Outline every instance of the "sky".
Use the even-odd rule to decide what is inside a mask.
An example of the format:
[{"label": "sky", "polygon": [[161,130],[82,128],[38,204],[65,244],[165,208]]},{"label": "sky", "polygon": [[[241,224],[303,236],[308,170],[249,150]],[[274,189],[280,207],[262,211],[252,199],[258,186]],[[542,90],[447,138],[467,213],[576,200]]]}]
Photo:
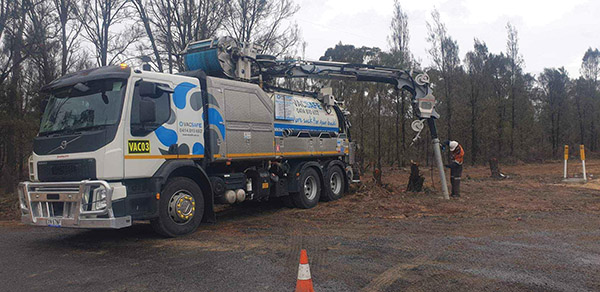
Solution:
[{"label": "sky", "polygon": [[[426,23],[431,20],[431,10],[437,8],[450,36],[458,42],[460,51],[459,56],[464,59],[465,54],[473,48],[474,38],[485,42],[492,53],[506,52],[506,25],[509,21],[518,31],[520,51],[524,59],[525,71],[537,74],[545,68],[564,66],[572,78],[578,77],[582,57],[589,47],[600,48],[600,1],[594,0],[428,0],[400,0],[401,7],[408,15],[408,24],[410,32],[410,49],[423,66],[428,66],[432,63],[426,50],[430,47],[426,40],[427,31]],[[388,39],[393,9],[393,0],[295,0],[300,8],[294,19],[302,31],[302,36],[307,45],[304,58],[315,61],[329,48],[340,42],[357,46],[379,47],[385,50],[389,49]]]}]

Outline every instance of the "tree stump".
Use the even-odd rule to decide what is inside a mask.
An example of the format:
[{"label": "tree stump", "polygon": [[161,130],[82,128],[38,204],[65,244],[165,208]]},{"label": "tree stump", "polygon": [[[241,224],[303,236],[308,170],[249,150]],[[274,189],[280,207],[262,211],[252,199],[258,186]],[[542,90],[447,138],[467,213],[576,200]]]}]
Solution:
[{"label": "tree stump", "polygon": [[418,163],[411,161],[411,171],[408,184],[407,187],[407,191],[416,192],[421,192],[423,189],[424,178],[420,173]]},{"label": "tree stump", "polygon": [[489,161],[490,169],[492,178],[502,178],[506,177],[501,173],[499,166],[498,160],[495,158],[491,158]]}]

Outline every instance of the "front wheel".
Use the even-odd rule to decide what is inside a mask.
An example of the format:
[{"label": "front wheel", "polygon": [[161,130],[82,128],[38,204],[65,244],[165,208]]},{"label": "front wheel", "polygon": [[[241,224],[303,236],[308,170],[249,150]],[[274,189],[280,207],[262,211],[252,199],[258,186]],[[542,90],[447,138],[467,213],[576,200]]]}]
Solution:
[{"label": "front wheel", "polygon": [[312,168],[308,168],[304,170],[299,180],[300,186],[300,192],[292,194],[293,201],[295,206],[299,208],[307,209],[312,208],[316,206],[319,200],[321,193],[321,182],[318,174],[316,170]]},{"label": "front wheel", "polygon": [[203,194],[199,186],[193,180],[183,177],[178,177],[170,179],[164,188],[160,196],[159,205],[159,217],[151,220],[151,225],[156,232],[167,237],[174,237],[188,234],[196,230],[200,224],[204,213],[204,201]]}]

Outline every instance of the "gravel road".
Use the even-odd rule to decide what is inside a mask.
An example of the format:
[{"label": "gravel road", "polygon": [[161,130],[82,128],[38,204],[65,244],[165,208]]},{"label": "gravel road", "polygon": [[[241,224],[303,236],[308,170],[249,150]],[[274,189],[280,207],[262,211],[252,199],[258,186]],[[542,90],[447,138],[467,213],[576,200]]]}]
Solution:
[{"label": "gravel road", "polygon": [[405,178],[404,174],[388,176],[386,188],[368,187],[335,202],[323,203],[311,210],[288,209],[275,202],[226,208],[218,213],[218,224],[204,226],[191,236],[166,240],[153,234],[149,225],[143,222],[125,230],[99,231],[38,228],[21,225],[14,221],[0,221],[0,291],[290,291],[294,289],[300,249],[307,248],[312,276],[317,291],[599,291],[600,284],[600,191],[564,186],[532,173],[526,168],[515,168],[511,181],[492,181],[477,176],[478,169],[465,169],[470,178],[464,181],[464,198],[443,203],[433,195],[400,193],[396,191]]}]

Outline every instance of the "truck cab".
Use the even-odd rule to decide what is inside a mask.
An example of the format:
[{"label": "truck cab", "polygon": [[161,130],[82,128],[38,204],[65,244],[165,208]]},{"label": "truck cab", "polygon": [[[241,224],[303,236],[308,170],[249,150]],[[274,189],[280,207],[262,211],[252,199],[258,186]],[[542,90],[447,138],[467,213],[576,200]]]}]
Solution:
[{"label": "truck cab", "polygon": [[[152,219],[158,211],[157,196],[161,178],[153,177],[166,160],[183,156],[190,158],[203,156],[202,113],[195,118],[187,121],[183,118],[189,115],[181,104],[182,100],[189,96],[199,99],[200,86],[197,78],[137,70],[123,65],[97,68],[79,72],[62,77],[43,88],[49,95],[41,121],[40,131],[34,142],[34,150],[29,162],[31,181],[20,184],[19,191],[23,221],[35,225],[62,227],[103,228],[120,228],[132,225],[132,219]],[[189,128],[188,135],[195,137],[193,144],[180,143],[179,149],[168,149],[180,140],[176,132],[179,125],[175,122],[177,113],[180,115],[180,124]],[[202,111],[202,100],[196,100],[189,106],[192,111]]]}]

